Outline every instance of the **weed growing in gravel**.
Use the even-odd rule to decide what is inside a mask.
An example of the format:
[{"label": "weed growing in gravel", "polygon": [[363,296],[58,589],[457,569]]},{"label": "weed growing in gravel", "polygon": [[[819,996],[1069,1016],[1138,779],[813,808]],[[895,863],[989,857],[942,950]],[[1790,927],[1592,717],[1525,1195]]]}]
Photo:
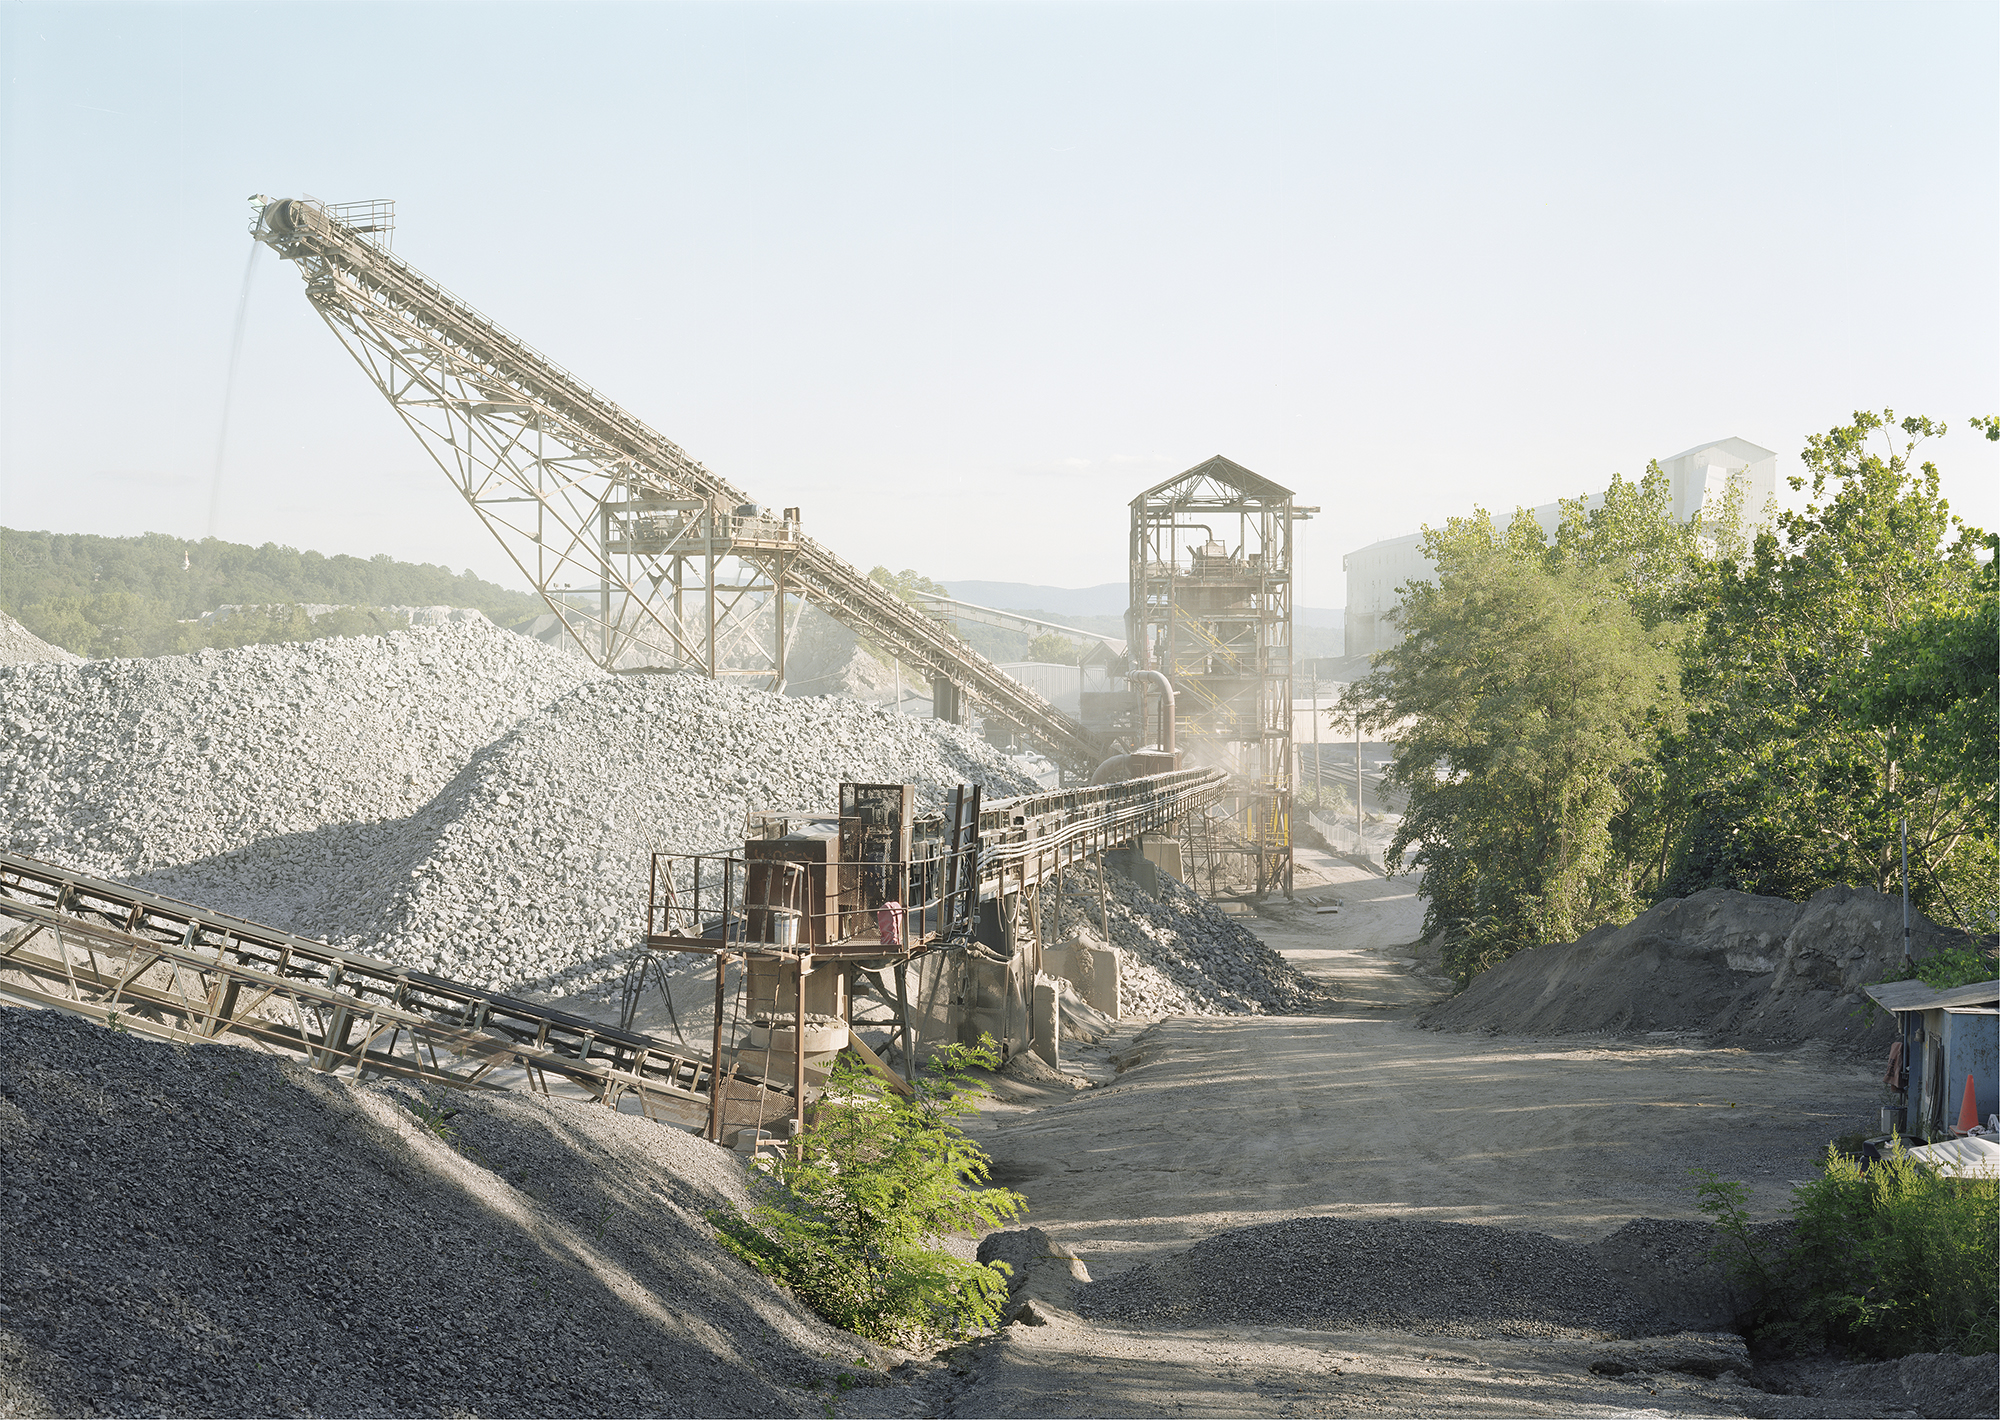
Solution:
[{"label": "weed growing in gravel", "polygon": [[1820,1175],[1793,1190],[1791,1243],[1781,1250],[1765,1248],[1748,1226],[1744,1185],[1721,1179],[1708,1169],[1694,1169],[1699,1204],[1724,1235],[1714,1254],[1732,1276],[1750,1285],[1759,1297],[1757,1335],[1782,1347],[1803,1348],[1833,1343],[1884,1359],[1929,1351],[1978,1355],[2000,1350],[2000,1180],[1947,1177],[1895,1150],[1869,1165],[1830,1146]]},{"label": "weed growing in gravel", "polygon": [[936,1245],[947,1234],[1008,1221],[1025,1209],[1025,1199],[1009,1189],[985,1186],[990,1160],[955,1123],[975,1111],[984,1089],[966,1073],[972,1067],[997,1068],[998,1052],[988,1036],[977,1046],[943,1046],[912,1083],[914,1098],[902,1098],[848,1052],[837,1058],[797,1154],[777,1161],[748,1212],[711,1214],[723,1246],[792,1291],[803,1303],[834,1325],[883,1343],[911,1345],[997,1324],[1007,1296],[1004,1266],[964,1262]]}]

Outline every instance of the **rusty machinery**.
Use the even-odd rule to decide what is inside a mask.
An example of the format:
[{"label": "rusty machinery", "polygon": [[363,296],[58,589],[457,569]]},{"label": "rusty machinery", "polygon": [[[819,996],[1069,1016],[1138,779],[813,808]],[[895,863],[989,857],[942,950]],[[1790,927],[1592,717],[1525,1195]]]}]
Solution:
[{"label": "rusty machinery", "polygon": [[[575,1095],[709,1135],[803,1117],[811,1055],[851,1045],[851,987],[862,972],[896,1000],[905,1069],[926,1043],[991,1033],[1011,1052],[1027,1041],[1027,1005],[1041,960],[1040,884],[1068,863],[1173,827],[1223,793],[1223,775],[1183,770],[1094,788],[1060,790],[982,805],[977,788],[960,789],[942,814],[918,815],[905,785],[845,785],[838,811],[756,814],[740,855],[655,858],[645,957],[665,950],[702,952],[747,963],[754,1027],[742,1038],[696,1047],[419,970],[16,854],[0,853],[0,1001],[55,1009],[167,1041],[227,1040],[298,1059],[324,1072],[461,1088],[506,1088]],[[795,1050],[803,1007],[806,1051]]]},{"label": "rusty machinery", "polygon": [[[740,853],[654,855],[645,948],[652,953],[695,953],[714,959],[714,1016],[710,1049],[725,1087],[713,1091],[705,1135],[718,1141],[786,1112],[802,1128],[808,1099],[834,1053],[849,1047],[900,1090],[909,1085],[851,1029],[856,991],[875,995],[892,1007],[901,1067],[907,1072],[928,1045],[991,1035],[1007,1055],[1027,1049],[1034,1034],[1034,983],[1043,966],[1042,886],[1071,863],[1176,827],[1225,792],[1226,775],[1191,769],[981,804],[978,787],[960,787],[940,812],[919,815],[910,785],[843,784],[837,814],[785,810],[754,814]],[[731,964],[739,965],[733,998],[729,982]]]}]

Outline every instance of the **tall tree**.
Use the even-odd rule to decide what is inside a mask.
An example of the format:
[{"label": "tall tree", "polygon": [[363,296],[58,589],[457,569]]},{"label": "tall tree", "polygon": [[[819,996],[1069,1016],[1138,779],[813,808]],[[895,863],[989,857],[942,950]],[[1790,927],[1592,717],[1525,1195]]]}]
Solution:
[{"label": "tall tree", "polygon": [[[1672,887],[1681,892],[1714,884],[1797,897],[1839,881],[1893,888],[1899,873],[1899,823],[1908,816],[1914,890],[1927,908],[1967,920],[1947,899],[1964,861],[1992,853],[1993,781],[1971,779],[1947,742],[1972,734],[1958,702],[1990,694],[1992,642],[1980,640],[1981,536],[1950,514],[1934,463],[1913,461],[1917,445],[1946,431],[1932,420],[1861,411],[1853,423],[1810,438],[1803,458],[1810,477],[1810,503],[1759,538],[1746,560],[1715,567],[1702,634],[1689,651],[1687,685],[1694,706],[1683,751],[1697,762],[1697,810]],[[1962,694],[1931,680],[1947,667],[1962,678]]]},{"label": "tall tree", "polygon": [[1612,832],[1648,762],[1661,723],[1673,719],[1678,701],[1674,626],[1662,619],[1649,628],[1626,592],[1633,545],[1605,518],[1594,528],[1579,504],[1554,548],[1525,511],[1501,531],[1483,511],[1426,533],[1425,550],[1437,567],[1435,580],[1405,587],[1402,642],[1378,656],[1375,669],[1350,698],[1377,724],[1398,724],[1398,741],[1387,779],[1409,794],[1409,805],[1389,853],[1395,863],[1409,857],[1425,870],[1426,936],[1443,939],[1445,961],[1462,980],[1522,947],[1573,937],[1632,907],[1638,887]]}]

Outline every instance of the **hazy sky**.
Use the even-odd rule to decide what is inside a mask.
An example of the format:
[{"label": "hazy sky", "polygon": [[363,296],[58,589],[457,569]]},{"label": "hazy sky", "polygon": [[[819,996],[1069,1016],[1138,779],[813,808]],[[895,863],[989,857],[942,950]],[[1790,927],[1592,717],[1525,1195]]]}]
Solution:
[{"label": "hazy sky", "polygon": [[[0,135],[0,523],[17,527],[201,537],[209,530],[228,358],[249,253],[247,194],[397,199],[396,251],[770,505],[803,505],[809,530],[853,560],[964,578],[1084,585],[1124,578],[1126,502],[1145,486],[1221,451],[1326,508],[1299,540],[1299,602],[1343,605],[1340,553],[1469,508],[1543,502],[1730,433],[1795,456],[1805,436],[1867,406],[1943,417],[1957,427],[1936,449],[1955,508],[1986,528],[2000,524],[2000,446],[1973,439],[1964,419],[2000,407],[2000,6],[1820,4],[1503,5],[0,5],[5,132]],[[265,250],[253,268],[215,534],[509,572],[491,539],[307,305],[296,271]]]}]

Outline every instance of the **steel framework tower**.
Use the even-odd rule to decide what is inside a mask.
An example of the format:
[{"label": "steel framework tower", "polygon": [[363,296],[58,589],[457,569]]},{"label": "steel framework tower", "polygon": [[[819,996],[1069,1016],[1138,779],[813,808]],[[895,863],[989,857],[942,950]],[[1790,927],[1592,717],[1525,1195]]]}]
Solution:
[{"label": "steel framework tower", "polygon": [[[1179,743],[1188,765],[1224,769],[1231,775],[1237,835],[1205,834],[1195,845],[1198,858],[1233,853],[1254,859],[1257,894],[1289,888],[1291,780],[1292,525],[1319,510],[1293,506],[1293,492],[1219,455],[1140,494],[1132,503],[1128,639],[1135,666],[1164,671],[1176,692]],[[1199,861],[1187,867],[1191,882],[1215,864]]]},{"label": "steel framework tower", "polygon": [[257,198],[253,236],[299,267],[316,310],[591,658],[608,670],[662,669],[757,677],[782,690],[786,650],[801,600],[809,600],[898,660],[930,675],[940,717],[959,720],[961,699],[986,704],[1023,728],[1062,764],[1087,767],[1102,756],[1095,739],[941,626],[802,533],[796,508],[775,517],[633,416],[392,254],[393,204]]}]

